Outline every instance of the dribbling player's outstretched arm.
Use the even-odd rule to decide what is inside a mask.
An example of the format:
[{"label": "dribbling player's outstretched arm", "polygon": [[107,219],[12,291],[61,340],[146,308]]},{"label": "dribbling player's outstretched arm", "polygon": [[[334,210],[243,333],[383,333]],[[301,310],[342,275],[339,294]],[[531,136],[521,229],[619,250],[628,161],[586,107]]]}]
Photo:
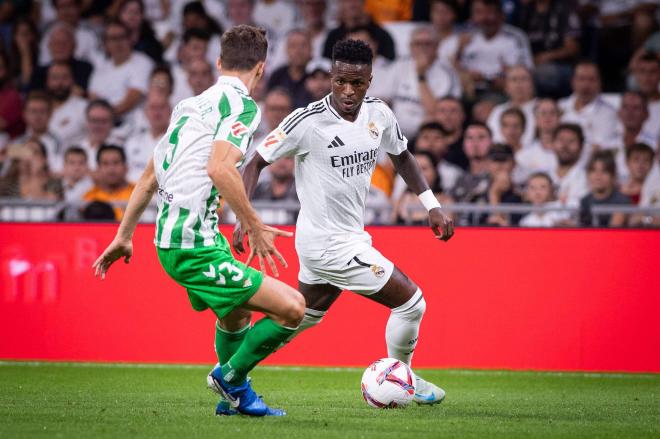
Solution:
[{"label": "dribbling player's outstretched arm", "polygon": [[407,185],[420,199],[429,212],[429,220],[430,226],[437,238],[447,242],[454,235],[454,227],[453,222],[450,217],[443,212],[439,203],[430,189],[419,168],[417,162],[414,157],[408,150],[404,150],[400,155],[389,154],[397,172],[401,175]]},{"label": "dribbling player's outstretched arm", "polygon": [[274,242],[276,236],[292,236],[292,233],[279,230],[264,224],[250,204],[241,176],[236,167],[237,163],[242,159],[243,155],[241,151],[229,142],[223,141],[215,141],[207,168],[208,174],[221,195],[227,202],[243,226],[249,238],[251,252],[245,264],[249,264],[256,255],[258,259],[262,272],[266,272],[264,259],[268,262],[273,274],[279,276],[277,267],[272,257],[274,255],[286,269],[287,263],[276,248]]},{"label": "dribbling player's outstretched arm", "polygon": [[[256,151],[253,157],[244,168],[242,177],[248,199],[251,198],[256,188],[261,171],[270,164]],[[245,252],[243,241],[244,241],[244,233],[240,221],[237,221],[233,235],[233,247],[238,254]]]},{"label": "dribbling player's outstretched arm", "polygon": [[103,280],[107,271],[112,264],[123,256],[126,263],[128,263],[132,255],[132,240],[133,234],[139,220],[147,206],[150,202],[158,186],[154,171],[153,158],[148,163],[142,175],[138,181],[132,193],[126,208],[124,215],[114,239],[92,266],[97,277],[100,274]]}]

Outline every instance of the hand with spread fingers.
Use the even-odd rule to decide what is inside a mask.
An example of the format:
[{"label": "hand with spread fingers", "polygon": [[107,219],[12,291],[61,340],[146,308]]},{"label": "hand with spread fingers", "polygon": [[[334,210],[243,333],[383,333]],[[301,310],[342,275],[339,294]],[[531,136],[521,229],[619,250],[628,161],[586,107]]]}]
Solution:
[{"label": "hand with spread fingers", "polygon": [[234,230],[232,236],[232,245],[237,254],[241,254],[245,252],[244,242],[245,234],[242,228],[240,221],[237,221],[235,225]]},{"label": "hand with spread fingers", "polygon": [[277,229],[273,227],[262,224],[247,230],[248,239],[250,248],[250,253],[246,262],[248,266],[255,256],[258,258],[261,271],[266,275],[266,262],[267,262],[274,276],[279,278],[279,273],[276,265],[273,256],[281,263],[284,268],[288,266],[285,260],[275,246],[274,240],[277,236],[292,237],[293,233]]},{"label": "hand with spread fingers", "polygon": [[92,267],[94,270],[95,276],[101,276],[101,279],[104,279],[109,267],[117,260],[123,257],[125,263],[129,263],[133,252],[133,246],[131,240],[124,240],[116,237],[94,263]]},{"label": "hand with spread fingers", "polygon": [[454,234],[454,226],[453,221],[448,215],[443,212],[441,208],[434,208],[429,211],[429,223],[436,237],[441,240],[447,242]]}]

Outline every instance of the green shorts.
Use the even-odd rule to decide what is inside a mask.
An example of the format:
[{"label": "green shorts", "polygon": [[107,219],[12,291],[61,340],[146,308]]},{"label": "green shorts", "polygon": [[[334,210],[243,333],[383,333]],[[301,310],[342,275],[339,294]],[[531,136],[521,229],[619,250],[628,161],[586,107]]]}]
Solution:
[{"label": "green shorts", "polygon": [[222,318],[247,301],[256,293],[263,281],[263,274],[256,270],[235,259],[230,251],[228,243],[224,236],[219,235],[214,246],[189,249],[171,249],[157,248],[161,264],[170,277],[186,289],[192,306],[196,311],[201,311],[211,308],[218,317]]}]

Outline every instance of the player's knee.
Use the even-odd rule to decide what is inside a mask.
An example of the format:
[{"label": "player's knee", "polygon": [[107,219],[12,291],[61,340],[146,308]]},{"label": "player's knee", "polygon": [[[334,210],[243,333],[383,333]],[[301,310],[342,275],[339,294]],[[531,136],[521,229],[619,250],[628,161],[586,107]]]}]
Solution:
[{"label": "player's knee", "polygon": [[303,296],[299,293],[292,296],[289,302],[285,312],[284,319],[286,322],[286,326],[293,327],[298,327],[304,317],[305,313],[305,301]]},{"label": "player's knee", "polygon": [[409,302],[400,307],[392,309],[392,313],[397,315],[410,321],[421,321],[426,310],[426,303],[421,291],[421,289],[418,289]]}]

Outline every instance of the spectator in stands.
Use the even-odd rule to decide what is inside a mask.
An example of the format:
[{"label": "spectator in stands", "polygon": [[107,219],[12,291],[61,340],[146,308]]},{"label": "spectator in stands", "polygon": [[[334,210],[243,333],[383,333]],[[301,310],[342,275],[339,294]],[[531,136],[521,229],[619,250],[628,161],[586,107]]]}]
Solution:
[{"label": "spectator in stands", "polygon": [[537,0],[522,3],[519,26],[526,33],[530,42],[535,65],[534,76],[537,89],[540,95],[556,98],[570,94],[570,80],[572,73],[572,65],[580,53],[581,24],[575,9],[570,2],[555,0]]},{"label": "spectator in stands", "polygon": [[587,179],[583,168],[579,163],[584,145],[584,137],[582,129],[578,124],[562,123],[555,130],[553,138],[553,147],[557,160],[557,167],[550,174],[554,182],[558,187],[558,199],[561,204],[573,207],[577,206],[582,197],[586,195],[588,191]]},{"label": "spectator in stands", "polygon": [[149,87],[149,92],[156,91],[164,94],[170,98],[173,105],[179,102],[172,100],[174,85],[174,80],[170,69],[165,65],[159,65],[154,68],[150,74]]},{"label": "spectator in stands", "polygon": [[505,25],[500,0],[474,0],[472,4],[472,22],[478,28],[474,33],[462,35],[457,54],[465,93],[469,97],[479,97],[486,93],[502,93],[504,86],[503,77],[506,67],[519,64],[529,68],[533,67],[529,42],[525,34],[513,26]]},{"label": "spectator in stands", "polygon": [[331,64],[328,60],[322,58],[317,60],[313,60],[308,63],[306,70],[305,88],[311,97],[312,101],[316,101],[321,99],[331,92],[330,74]]},{"label": "spectator in stands", "polygon": [[621,193],[616,189],[617,181],[616,163],[612,151],[597,151],[592,156],[587,164],[587,175],[590,192],[580,200],[580,225],[585,226],[610,227],[620,227],[626,225],[626,215],[622,213],[592,215],[592,207],[595,205],[628,205],[632,203],[629,197]]},{"label": "spectator in stands", "polygon": [[525,145],[523,143],[523,136],[527,123],[525,114],[518,108],[513,107],[507,109],[500,114],[499,128],[502,136],[502,140],[513,149],[514,154],[515,154],[522,150]]},{"label": "spectator in stands", "polygon": [[200,59],[201,60],[195,60],[190,63],[187,70],[188,78],[188,83],[194,96],[198,95],[213,85],[215,81],[214,70],[208,62]]},{"label": "spectator in stands", "polygon": [[64,163],[62,175],[62,180],[64,200],[68,202],[79,202],[83,200],[83,196],[91,189],[93,185],[88,164],[88,158],[86,152],[82,148],[73,146],[67,149],[64,155]]},{"label": "spectator in stands", "polygon": [[45,88],[48,68],[51,62],[63,62],[69,64],[73,75],[75,86],[74,93],[80,95],[84,94],[87,90],[93,67],[90,62],[76,58],[74,52],[76,43],[74,31],[68,24],[62,23],[55,23],[48,34],[42,38],[47,41],[47,48],[49,55],[50,62],[45,62],[41,59],[41,64],[34,71],[30,84],[30,89],[41,89]]},{"label": "spectator in stands", "polygon": [[460,83],[455,71],[450,67],[442,63],[437,57],[438,36],[434,28],[430,25],[420,25],[413,30],[410,41],[411,59],[397,60],[390,69],[389,87],[391,95],[384,98],[391,101],[392,109],[396,115],[403,133],[411,138],[424,120],[431,118],[434,112],[436,99],[448,95],[460,98],[461,94]]},{"label": "spectator in stands", "polygon": [[188,97],[193,96],[192,90],[188,82],[188,76],[187,71],[189,67],[194,61],[201,60],[205,60],[205,55],[207,51],[210,36],[206,31],[194,28],[188,30],[184,33],[178,53],[177,62],[171,64],[171,76],[173,80],[173,89],[172,100],[174,104]]},{"label": "spectator in stands", "polygon": [[53,110],[49,125],[49,131],[62,143],[75,141],[84,137],[85,131],[85,112],[87,105],[87,101],[79,96],[73,94],[74,81],[70,65],[66,62],[54,61],[49,65],[46,86],[47,91],[52,98]]},{"label": "spectator in stands", "polygon": [[117,21],[111,21],[106,26],[104,33],[104,42],[107,53],[107,57],[98,62],[90,80],[89,90],[91,99],[100,98],[106,99],[112,106],[116,116],[123,117],[134,111],[142,101],[143,97],[147,90],[149,75],[154,63],[144,54],[133,51],[129,37],[129,30],[121,23]]},{"label": "spectator in stands", "polygon": [[[535,207],[559,207],[555,200],[553,182],[549,175],[543,172],[537,172],[530,175],[526,184],[524,197],[525,201]],[[519,226],[524,227],[554,227],[567,219],[567,215],[562,212],[549,210],[551,211],[533,211],[523,217],[519,222]]]},{"label": "spectator in stands", "polygon": [[[295,187],[294,168],[294,158],[290,157],[277,159],[270,167],[269,177],[267,180],[259,182],[256,186],[251,201],[257,201],[261,200],[270,201],[298,201]],[[294,224],[297,216],[296,212],[280,209],[266,210],[260,209],[260,214],[268,223],[277,224]]]},{"label": "spectator in stands", "polygon": [[32,75],[38,63],[38,51],[39,35],[35,24],[27,18],[22,17],[17,19],[13,27],[13,32],[11,50],[11,57],[14,61],[14,66],[16,69],[13,76],[17,78],[21,89],[27,89]]},{"label": "spectator in stands", "polygon": [[100,99],[90,101],[86,109],[86,135],[84,139],[77,144],[87,153],[89,168],[95,172],[97,161],[97,152],[103,144],[113,142],[112,133],[115,117],[112,106],[107,101]]},{"label": "spectator in stands", "polygon": [[62,199],[62,182],[49,171],[46,146],[37,139],[31,138],[20,144],[12,145],[8,152],[8,156],[11,161],[6,173],[0,180],[0,197],[8,197],[34,201],[56,201]]},{"label": "spectator in stands", "polygon": [[394,60],[395,56],[395,52],[394,41],[388,32],[373,21],[365,10],[364,0],[340,0],[338,5],[339,17],[339,26],[330,31],[325,42],[323,52],[324,58],[332,59],[332,49],[335,43],[345,38],[346,33],[355,28],[365,26],[369,28],[369,32],[378,43],[379,54],[390,60]]},{"label": "spectator in stands", "polygon": [[629,147],[636,143],[644,143],[648,145],[655,145],[657,140],[655,135],[644,131],[643,127],[649,115],[646,98],[639,92],[628,91],[622,95],[621,104],[618,113],[618,119],[613,136],[606,141],[602,148],[614,150],[615,160],[617,167],[617,174],[621,182],[626,181],[628,177],[626,162],[626,152]]},{"label": "spectator in stands", "polygon": [[306,65],[311,59],[311,47],[308,35],[303,30],[293,30],[287,34],[287,64],[279,68],[273,72],[268,81],[267,90],[269,91],[277,87],[281,87],[287,90],[290,94],[292,98],[294,108],[303,107],[307,105],[311,101],[311,97],[305,89],[306,69]]},{"label": "spectator in stands", "polygon": [[[656,160],[642,187],[639,205],[641,207],[651,207],[660,208],[660,154],[656,154]],[[660,226],[660,215],[653,216],[649,215],[642,215],[632,219],[635,220],[634,224],[646,226]]]},{"label": "spectator in stands", "polygon": [[509,141],[505,139],[501,130],[501,117],[503,112],[510,108],[518,108],[523,112],[526,122],[522,139],[523,145],[529,145],[532,141],[534,137],[534,107],[536,102],[532,74],[527,67],[520,65],[516,65],[506,69],[505,78],[505,92],[509,99],[508,101],[495,106],[489,116],[488,121],[489,127],[493,133],[494,141],[509,143]]},{"label": "spectator in stands", "polygon": [[527,174],[538,173],[538,172],[549,173],[557,167],[557,162],[553,147],[553,142],[554,132],[559,124],[560,116],[559,110],[557,104],[554,100],[547,98],[537,100],[534,110],[535,126],[535,137],[531,145],[520,150],[515,155],[515,159],[518,166]]},{"label": "spectator in stands", "polygon": [[[513,172],[515,164],[513,152],[512,148],[508,145],[502,144],[493,144],[489,150],[487,163],[489,180],[488,188],[485,195],[476,202],[484,202],[491,206],[496,206],[500,204],[512,204],[521,203],[522,199],[515,189],[513,178]],[[502,226],[517,225],[522,215],[516,214],[509,215],[496,213],[492,213],[485,218],[480,218],[480,223],[484,224]]]},{"label": "spectator in stands", "polygon": [[259,145],[271,131],[278,127],[281,122],[293,111],[293,106],[291,97],[288,91],[283,88],[273,88],[266,96],[264,100],[262,121],[259,126],[254,136],[254,144]]},{"label": "spectator in stands", "polygon": [[112,203],[115,211],[116,219],[120,221],[123,216],[125,205],[128,201],[135,185],[127,180],[128,169],[124,149],[115,145],[102,145],[98,150],[96,158],[98,169],[96,183],[82,198],[86,201],[99,201]]},{"label": "spectator in stands", "polygon": [[371,35],[368,27],[357,27],[346,34],[346,38],[356,40],[363,41],[369,45],[373,53],[372,66],[372,80],[368,90],[368,95],[384,99],[391,95],[390,86],[388,79],[390,73],[391,63],[388,59],[378,54],[378,43]]},{"label": "spectator in stands", "polygon": [[654,150],[646,144],[642,143],[636,143],[625,149],[626,165],[628,178],[621,186],[621,192],[625,195],[630,197],[632,204],[636,205],[639,204],[642,188],[653,166],[655,155]]},{"label": "spectator in stands", "polygon": [[[393,211],[394,215],[394,221],[396,224],[419,225],[424,225],[428,224],[428,213],[419,200],[418,196],[404,184],[405,189],[395,202]],[[414,156],[421,171],[427,183],[441,204],[447,204],[447,197],[443,196],[443,188],[440,176],[437,171],[438,165],[433,154],[428,151],[420,150],[416,150]]]},{"label": "spectator in stands", "polygon": [[35,139],[46,147],[47,152],[46,156],[48,159],[50,170],[57,173],[61,172],[63,163],[63,155],[64,151],[60,140],[49,131],[49,124],[53,110],[53,103],[51,97],[43,91],[32,91],[26,97],[23,115],[26,125],[25,133],[14,141],[18,144],[26,144],[29,139]]},{"label": "spectator in stands", "polygon": [[147,96],[144,107],[144,113],[149,126],[143,129],[128,138],[124,148],[128,167],[128,181],[137,181],[142,174],[152,156],[155,147],[167,130],[169,124],[171,112],[171,108],[168,97],[164,94],[157,91],[151,91]]},{"label": "spectator in stands", "polygon": [[433,0],[429,2],[430,4],[430,20],[437,32],[439,41],[438,50],[438,58],[445,64],[455,66],[457,61],[457,53],[459,45],[459,34],[455,25],[457,19],[458,9],[458,4],[456,0]]},{"label": "spectator in stands", "polygon": [[241,24],[256,25],[255,20],[254,9],[256,0],[227,0],[226,5],[226,16],[227,14],[226,22],[227,28]]},{"label": "spectator in stands", "polygon": [[592,151],[605,144],[608,139],[613,137],[616,124],[616,110],[601,98],[601,84],[599,71],[597,65],[588,61],[583,61],[576,65],[571,83],[573,91],[572,95],[559,101],[559,106],[562,112],[561,121],[580,125],[584,134],[586,147],[584,153],[585,157],[589,156]]},{"label": "spectator in stands", "polygon": [[116,212],[112,205],[108,203],[100,201],[92,201],[85,206],[82,211],[81,214],[82,219],[89,221],[99,221],[103,222],[108,221],[116,221]]},{"label": "spectator in stands", "polygon": [[122,0],[119,5],[117,18],[129,29],[129,39],[134,50],[144,53],[157,63],[162,62],[163,52],[163,47],[156,37],[151,24],[145,16],[145,6],[142,0]]},{"label": "spectator in stands", "polygon": [[91,63],[96,59],[99,48],[99,42],[95,32],[88,26],[81,22],[81,0],[53,0],[53,6],[55,7],[57,20],[45,33],[41,41],[39,59],[42,64],[49,64],[53,59],[50,54],[48,48],[51,31],[56,28],[58,23],[64,24],[68,26],[72,29],[75,37],[75,48],[74,57]]},{"label": "spectator in stands", "polygon": [[285,0],[256,0],[253,12],[254,17],[257,17],[259,24],[270,30],[278,38],[284,35],[293,28],[296,14],[296,9],[293,3]]},{"label": "spectator in stands", "polygon": [[[639,57],[632,70],[634,80],[638,91],[642,93],[646,99],[648,104],[649,117],[642,130],[660,138],[660,59],[656,54],[645,52]],[[651,145],[656,148],[655,144]]]},{"label": "spectator in stands", "polygon": [[410,21],[412,17],[412,10],[413,0],[365,0],[365,10],[371,18],[380,24],[388,22],[405,21]]},{"label": "spectator in stands", "polygon": [[11,138],[13,138],[20,134],[24,129],[24,124],[22,118],[22,103],[20,95],[18,91],[12,82],[9,70],[9,61],[4,50],[0,50],[0,151],[2,151]]},{"label": "spectator in stands", "polygon": [[446,133],[445,140],[448,145],[447,150],[446,160],[460,167],[465,170],[468,168],[469,162],[463,149],[463,126],[465,122],[465,112],[462,104],[458,98],[451,96],[444,96],[436,100],[433,119],[441,124]]},{"label": "spectator in stands", "polygon": [[[327,4],[327,0],[302,0],[297,4],[302,21],[300,27],[305,30],[310,39],[312,50],[312,59],[323,58],[323,52],[324,44],[328,34],[328,29],[326,28],[325,19]],[[286,62],[284,57],[281,57],[282,61]],[[282,50],[282,54],[285,55],[285,50]]]},{"label": "spectator in stands", "polygon": [[474,202],[486,194],[489,185],[487,156],[492,144],[492,135],[489,128],[484,123],[472,122],[466,127],[463,146],[466,155],[469,161],[469,167],[468,172],[463,174],[458,180],[451,194],[452,198],[458,202]]},{"label": "spectator in stands", "polygon": [[[189,1],[183,8],[182,18],[183,32],[184,37],[189,30],[195,30],[203,32],[207,37],[207,44],[202,55],[209,63],[215,64],[220,52],[220,38],[223,32],[222,28],[215,19],[208,14],[205,5],[209,5],[210,1],[204,4],[200,1]],[[183,42],[179,39],[172,43],[164,55],[167,62],[174,63],[179,56],[178,52]]]},{"label": "spectator in stands", "polygon": [[436,122],[427,122],[421,126],[415,139],[414,148],[414,152],[427,152],[432,155],[437,168],[438,177],[444,192],[450,192],[454,187],[456,183],[463,173],[461,168],[444,160],[448,152],[447,134],[442,125]]}]

